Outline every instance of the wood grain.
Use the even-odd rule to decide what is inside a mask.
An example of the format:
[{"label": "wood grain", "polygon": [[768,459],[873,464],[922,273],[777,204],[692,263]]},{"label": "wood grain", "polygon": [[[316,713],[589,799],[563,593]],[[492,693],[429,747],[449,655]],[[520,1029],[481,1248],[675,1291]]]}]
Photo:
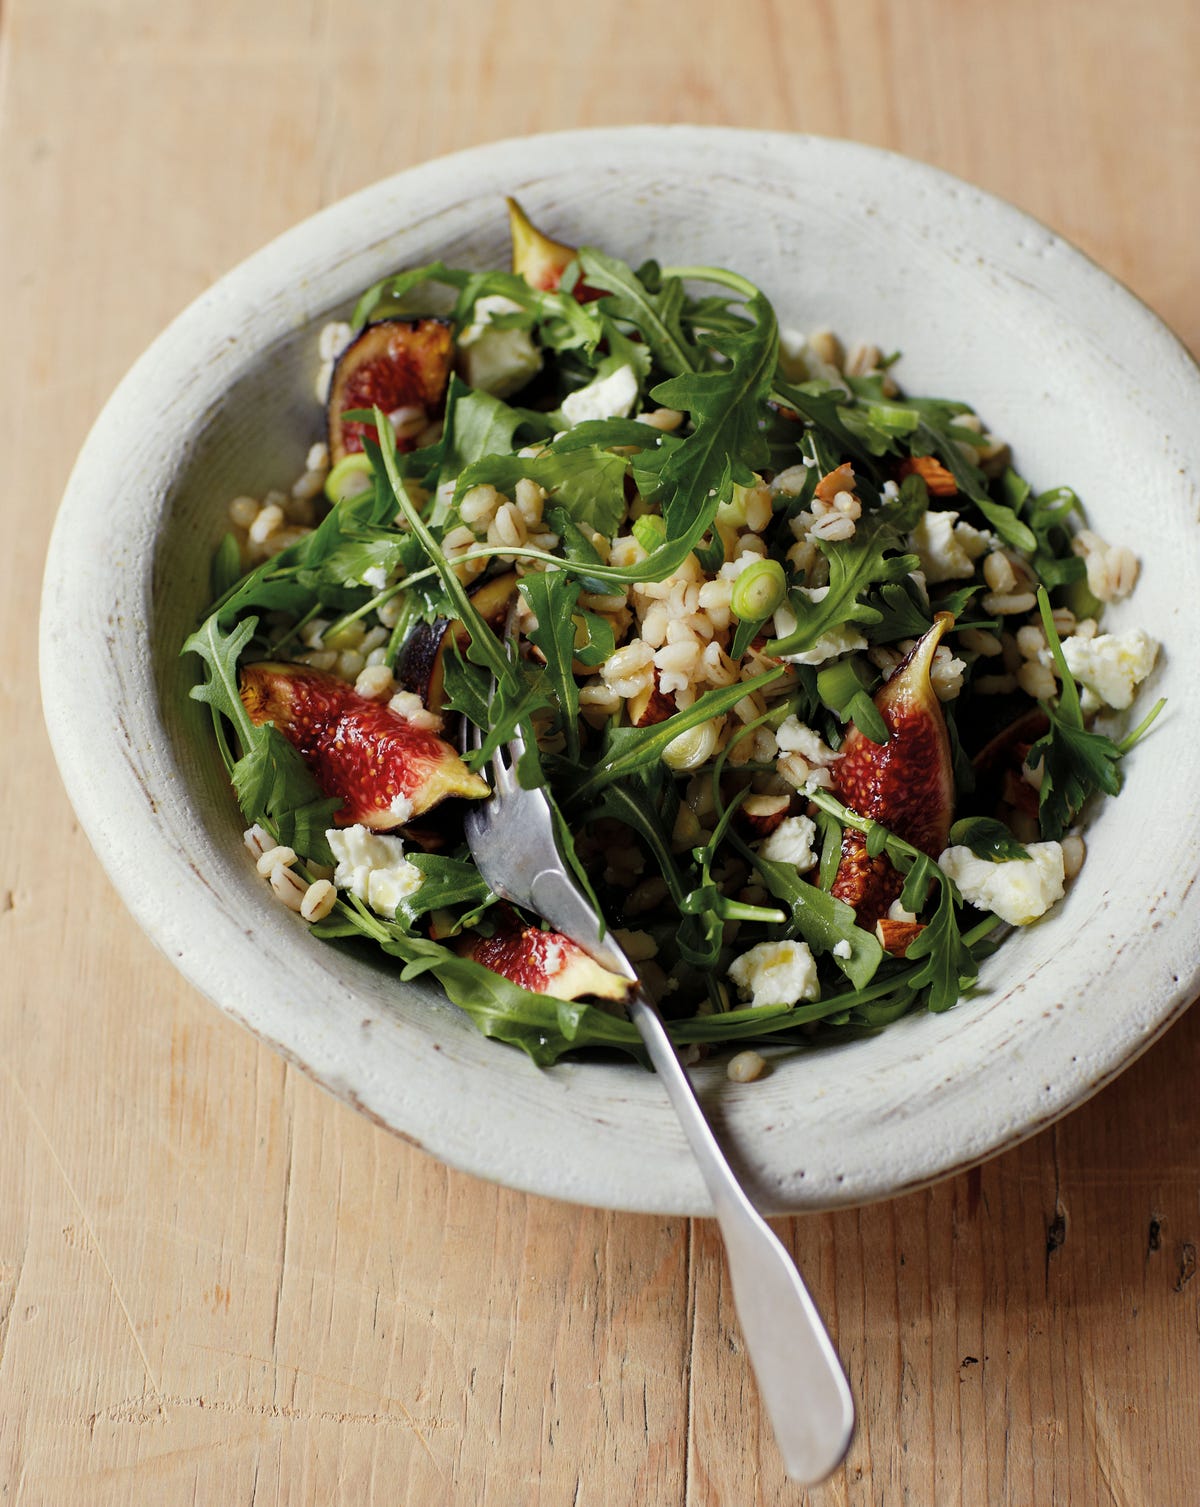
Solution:
[{"label": "wood grain", "polygon": [[845,1470],[808,1497],[784,1481],[745,1366],[716,1235],[708,1224],[610,1215],[513,1194],[451,1172],[332,1101],[195,996],[127,919],[70,815],[39,722],[33,642],[40,570],[52,515],[76,447],[120,373],[165,321],[238,259],[323,203],[425,157],[503,135],[582,124],[690,120],[838,133],[912,153],[1007,196],[1077,241],[1200,348],[1193,228],[1200,221],[1199,11],[1185,0],[969,6],[957,0],[657,4],[552,8],[520,0],[426,8],[278,0],[5,0],[0,16],[0,270],[7,350],[0,405],[6,467],[0,680],[0,761],[0,1499],[9,1504],[225,1503],[732,1504],[1103,1504],[1185,1507],[1200,1500],[1200,1106],[1200,1016],[1192,1015],[1093,1103],[1013,1153],[929,1192],[857,1211],[779,1223],[833,1328],[860,1402],[860,1428]]}]

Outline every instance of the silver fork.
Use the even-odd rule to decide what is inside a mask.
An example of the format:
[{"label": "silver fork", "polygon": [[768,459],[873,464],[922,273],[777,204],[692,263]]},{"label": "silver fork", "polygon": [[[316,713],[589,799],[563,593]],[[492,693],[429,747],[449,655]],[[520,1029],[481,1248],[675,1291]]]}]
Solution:
[{"label": "silver fork", "polygon": [[[541,917],[603,965],[630,982],[627,1008],[679,1119],[708,1189],[725,1245],[736,1308],[759,1387],[789,1476],[809,1486],[825,1479],[844,1458],[854,1429],[854,1406],[850,1388],[821,1319],[790,1256],[751,1203],[720,1148],[661,1016],[641,989],[636,972],[577,885],[560,853],[548,799],[542,790],[521,787],[514,768],[525,747],[519,732],[508,742],[509,762],[497,751],[491,759],[493,797],[468,807],[464,821],[467,843],[482,877],[496,894]],[[482,747],[482,733],[463,717],[463,749]]]}]

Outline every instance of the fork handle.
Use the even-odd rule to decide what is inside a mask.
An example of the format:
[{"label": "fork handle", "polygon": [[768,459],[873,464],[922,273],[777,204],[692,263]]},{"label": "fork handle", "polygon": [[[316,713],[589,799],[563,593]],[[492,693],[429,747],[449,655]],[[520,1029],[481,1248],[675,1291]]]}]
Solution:
[{"label": "fork handle", "polygon": [[679,1055],[655,1006],[638,989],[627,1007],[677,1114],[703,1176],[725,1244],[737,1314],[762,1396],[789,1476],[810,1486],[826,1478],[843,1460],[854,1429],[854,1406],[850,1388],[819,1314],[790,1256],[748,1199],[713,1134]]}]

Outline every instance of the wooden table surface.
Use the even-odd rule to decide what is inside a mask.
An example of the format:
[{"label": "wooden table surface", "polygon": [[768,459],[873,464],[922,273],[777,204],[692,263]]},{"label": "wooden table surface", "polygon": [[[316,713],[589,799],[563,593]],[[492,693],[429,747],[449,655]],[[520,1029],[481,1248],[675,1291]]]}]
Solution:
[{"label": "wooden table surface", "polygon": [[188,988],[127,917],[72,817],[40,726],[34,644],[41,564],[54,510],[77,446],[123,370],[165,322],[227,269],[285,227],[354,188],[443,151],[541,129],[643,120],[727,123],[840,134],[909,152],[1007,197],[1080,244],[1200,350],[1195,228],[1200,222],[1200,10],[1189,0],[1020,0],[992,7],[951,0],[624,4],[454,0],[422,8],[348,0],[4,0],[0,14],[0,286],[3,296],[4,547],[0,699],[0,1500],[5,1504],[595,1504],[1113,1504],[1188,1507],[1200,1500],[1200,1012],[1192,1014],[1096,1100],[1018,1150],[929,1192],[857,1211],[777,1222],[830,1322],[860,1403],[860,1427],[844,1471],[807,1497],[784,1479],[741,1352],[717,1237],[709,1223],[607,1214],[518,1195],[447,1170],[328,1097]]}]

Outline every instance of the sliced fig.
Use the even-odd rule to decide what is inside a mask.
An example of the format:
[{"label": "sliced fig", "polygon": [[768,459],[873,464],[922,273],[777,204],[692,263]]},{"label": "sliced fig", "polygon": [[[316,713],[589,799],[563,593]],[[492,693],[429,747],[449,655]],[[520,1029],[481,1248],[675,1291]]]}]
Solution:
[{"label": "sliced fig", "polygon": [[[844,803],[860,815],[877,821],[934,859],[946,848],[953,814],[954,786],[951,750],[944,716],[929,677],[936,646],[953,620],[949,614],[941,614],[874,698],[874,703],[890,733],[887,744],[876,744],[852,724],[838,760],[831,768],[835,790]],[[832,893],[855,908],[859,926],[871,929],[901,892],[903,879],[884,854],[870,858],[862,834],[849,828],[843,835],[841,858]]]},{"label": "sliced fig", "polygon": [[428,810],[446,797],[484,798],[490,792],[485,780],[469,771],[453,748],[431,732],[416,728],[385,705],[359,696],[348,684],[327,673],[303,665],[263,662],[243,667],[239,694],[253,723],[271,722],[297,748],[325,796],[339,796],[343,803],[334,816],[336,826],[359,824],[378,830],[391,830]]},{"label": "sliced fig", "polygon": [[629,986],[626,980],[604,968],[565,936],[523,924],[510,911],[491,937],[464,936],[457,947],[461,955],[499,974],[532,993],[548,994],[568,1002],[585,996],[614,1001],[626,998]]},{"label": "sliced fig", "polygon": [[[347,421],[341,416],[348,412],[378,406],[386,415],[405,409],[419,410],[428,420],[438,415],[443,404],[454,357],[454,342],[449,322],[435,317],[414,320],[388,319],[369,324],[343,352],[334,369],[327,408],[328,438],[331,463],[336,464],[348,454],[363,451],[365,437],[376,438],[374,426],[356,420]],[[415,435],[397,435],[397,449],[410,450],[416,446]]]},{"label": "sliced fig", "polygon": [[[444,704],[444,657],[452,641],[464,649],[470,638],[466,625],[459,619],[437,619],[417,624],[407,636],[401,648],[396,667],[397,679],[404,688],[418,694],[430,711],[441,711]],[[502,629],[518,581],[514,571],[479,582],[470,591],[471,600],[487,624],[498,631]]]},{"label": "sliced fig", "polygon": [[[521,275],[533,289],[552,292],[558,290],[564,273],[577,256],[576,248],[550,238],[534,226],[515,199],[509,197],[506,202],[509,210],[512,245],[512,271]],[[574,296],[578,302],[587,302],[604,296],[603,291],[588,287],[579,280],[574,287]]]}]

